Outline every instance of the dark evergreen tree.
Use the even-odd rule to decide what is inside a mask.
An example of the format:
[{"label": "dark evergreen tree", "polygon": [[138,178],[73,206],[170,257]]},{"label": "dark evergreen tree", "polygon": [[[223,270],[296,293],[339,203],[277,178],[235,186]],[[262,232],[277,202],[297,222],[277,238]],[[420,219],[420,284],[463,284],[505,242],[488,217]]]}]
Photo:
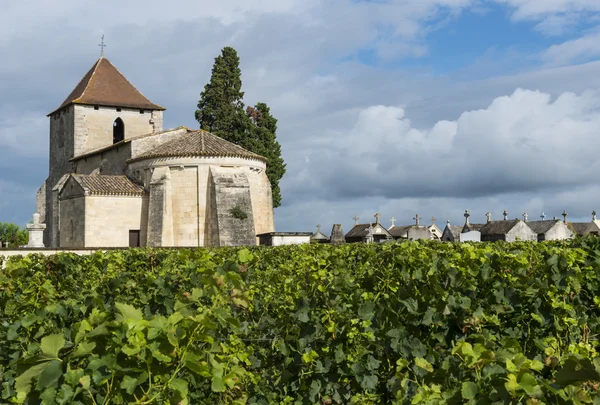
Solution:
[{"label": "dark evergreen tree", "polygon": [[273,207],[277,207],[281,205],[282,198],[279,183],[286,171],[286,166],[281,155],[281,147],[276,138],[277,124],[277,120],[271,115],[269,107],[264,103],[258,103],[253,107],[247,107],[247,113],[254,125],[252,127],[252,135],[248,140],[248,144],[242,146],[249,150],[266,157],[268,161],[266,174],[271,184],[272,191]]},{"label": "dark evergreen tree", "polygon": [[220,56],[216,57],[212,70],[210,82],[206,85],[197,106],[195,117],[201,128],[229,141],[237,144],[250,151],[268,158],[267,173],[272,188],[273,208],[281,205],[281,195],[279,181],[285,173],[285,165],[281,155],[281,147],[276,139],[277,121],[270,113],[269,107],[264,103],[259,103],[254,107],[250,107],[244,112],[241,72],[237,53],[232,47],[224,47]]},{"label": "dark evergreen tree", "polygon": [[239,66],[239,58],[236,51],[230,47],[224,47],[221,55],[215,58],[210,81],[205,87],[197,106],[195,116],[201,128],[231,142],[238,144],[242,143],[243,138],[247,137],[250,130],[250,123],[244,111],[241,73]]}]

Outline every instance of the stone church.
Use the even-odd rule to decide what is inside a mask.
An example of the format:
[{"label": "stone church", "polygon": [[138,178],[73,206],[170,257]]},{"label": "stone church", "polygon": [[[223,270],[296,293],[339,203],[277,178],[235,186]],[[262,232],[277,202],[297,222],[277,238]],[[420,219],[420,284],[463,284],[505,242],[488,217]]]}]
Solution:
[{"label": "stone church", "polygon": [[46,225],[44,240],[45,246],[77,248],[90,247],[167,246],[225,246],[258,244],[256,235],[274,231],[274,219],[270,184],[266,175],[266,159],[205,131],[185,128],[163,130],[163,107],[147,100],[106,58],[101,57],[59,107],[48,115],[50,122],[49,176],[37,193],[37,209]]}]

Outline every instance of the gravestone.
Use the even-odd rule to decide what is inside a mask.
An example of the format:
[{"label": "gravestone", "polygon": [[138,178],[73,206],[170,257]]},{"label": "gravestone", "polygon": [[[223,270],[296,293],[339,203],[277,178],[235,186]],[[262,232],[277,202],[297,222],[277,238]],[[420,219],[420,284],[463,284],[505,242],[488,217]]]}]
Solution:
[{"label": "gravestone", "polygon": [[346,243],[345,236],[341,224],[334,224],[332,230],[332,232],[330,238],[330,243],[333,244],[342,244]]},{"label": "gravestone", "polygon": [[27,247],[34,248],[44,248],[43,237],[43,233],[46,228],[46,224],[40,223],[40,214],[36,212],[33,216],[33,223],[26,226],[29,234],[29,239]]}]

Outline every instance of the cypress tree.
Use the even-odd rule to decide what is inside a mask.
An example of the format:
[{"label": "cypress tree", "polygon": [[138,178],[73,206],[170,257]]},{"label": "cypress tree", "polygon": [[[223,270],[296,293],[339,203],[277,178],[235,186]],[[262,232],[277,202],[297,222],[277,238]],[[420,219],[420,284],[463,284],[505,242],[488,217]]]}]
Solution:
[{"label": "cypress tree", "polygon": [[286,166],[281,155],[281,146],[276,138],[277,124],[277,119],[271,115],[270,110],[266,103],[258,103],[253,107],[248,107],[247,113],[253,123],[252,130],[252,135],[248,140],[248,144],[242,146],[255,153],[262,155],[268,159],[266,174],[271,184],[272,191],[273,207],[280,207],[282,198],[279,183],[286,171]]},{"label": "cypress tree", "polygon": [[220,56],[216,57],[212,70],[210,82],[204,88],[195,113],[196,120],[200,123],[201,128],[231,142],[238,144],[246,137],[249,130],[249,120],[244,112],[244,108],[241,75],[241,71],[239,67],[239,58],[236,51],[230,47],[224,47]]},{"label": "cypress tree", "polygon": [[274,208],[280,206],[282,198],[279,185],[279,181],[285,173],[285,164],[281,156],[281,147],[276,138],[277,120],[271,115],[269,107],[264,103],[259,103],[254,107],[250,107],[244,112],[241,72],[237,53],[232,47],[225,47],[215,61],[212,70],[210,82],[204,87],[195,113],[195,117],[201,128],[268,159],[267,170],[267,176],[271,184]]}]

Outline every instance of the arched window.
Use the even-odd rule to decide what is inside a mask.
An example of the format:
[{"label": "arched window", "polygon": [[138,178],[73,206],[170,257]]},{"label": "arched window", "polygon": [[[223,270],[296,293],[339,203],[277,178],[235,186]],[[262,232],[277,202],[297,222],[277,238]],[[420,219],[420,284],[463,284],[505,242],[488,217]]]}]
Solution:
[{"label": "arched window", "polygon": [[113,144],[114,144],[123,140],[124,140],[124,138],[125,128],[124,123],[121,118],[118,118],[114,121],[113,126]]}]

